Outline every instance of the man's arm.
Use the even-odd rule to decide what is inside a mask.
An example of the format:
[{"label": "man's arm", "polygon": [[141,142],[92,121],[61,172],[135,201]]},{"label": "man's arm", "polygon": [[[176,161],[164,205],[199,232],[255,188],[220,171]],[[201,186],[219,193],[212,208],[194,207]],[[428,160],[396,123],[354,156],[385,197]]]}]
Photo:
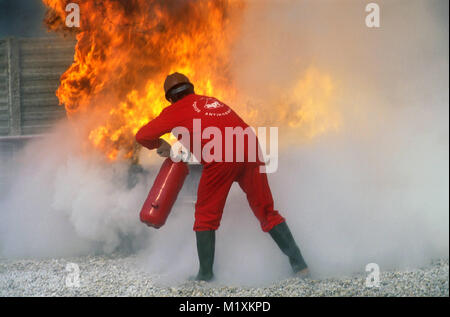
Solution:
[{"label": "man's arm", "polygon": [[151,121],[146,125],[139,130],[136,135],[136,140],[138,143],[151,150],[160,147],[162,143],[161,136],[172,131],[176,124],[170,117],[167,112],[163,110],[163,111],[158,117]]}]

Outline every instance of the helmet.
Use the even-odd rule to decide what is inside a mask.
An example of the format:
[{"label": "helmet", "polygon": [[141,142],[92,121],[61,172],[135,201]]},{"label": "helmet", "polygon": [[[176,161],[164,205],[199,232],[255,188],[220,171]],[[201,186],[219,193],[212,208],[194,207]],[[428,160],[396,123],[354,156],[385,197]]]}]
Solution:
[{"label": "helmet", "polygon": [[188,77],[180,73],[177,73],[177,72],[170,75],[165,79],[164,86],[165,93],[166,99],[170,100],[169,99],[171,94],[172,95],[177,94],[187,89],[192,88],[194,87],[192,83],[189,81]]}]

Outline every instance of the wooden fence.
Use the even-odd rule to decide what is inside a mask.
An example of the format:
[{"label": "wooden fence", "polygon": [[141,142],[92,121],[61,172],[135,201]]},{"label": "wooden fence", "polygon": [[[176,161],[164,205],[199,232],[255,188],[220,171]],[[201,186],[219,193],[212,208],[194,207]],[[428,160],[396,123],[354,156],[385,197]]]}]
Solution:
[{"label": "wooden fence", "polygon": [[58,86],[61,74],[73,63],[75,41],[58,38],[33,38],[29,39],[7,38],[0,41],[0,136],[17,136],[32,135],[44,133],[58,120],[65,117],[64,107],[59,106],[55,92]]}]

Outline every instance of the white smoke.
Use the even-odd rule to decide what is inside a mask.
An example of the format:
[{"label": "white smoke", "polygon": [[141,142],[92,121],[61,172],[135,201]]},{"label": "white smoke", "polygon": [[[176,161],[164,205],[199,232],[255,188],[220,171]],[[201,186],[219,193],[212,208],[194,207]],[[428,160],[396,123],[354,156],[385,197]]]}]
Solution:
[{"label": "white smoke", "polygon": [[14,179],[0,203],[1,216],[0,234],[2,255],[17,257],[30,256],[41,257],[74,255],[101,252],[113,252],[128,237],[135,237],[142,233],[143,229],[137,216],[142,200],[135,198],[145,197],[148,186],[147,180],[142,180],[132,189],[128,189],[128,167],[126,163],[107,164],[102,157],[81,155],[80,148],[81,141],[76,138],[69,125],[62,124],[56,128],[51,136],[30,143],[22,151],[15,153]]},{"label": "white smoke", "polygon": [[[280,151],[279,172],[269,176],[277,208],[285,215],[312,270],[318,277],[364,271],[366,263],[377,262],[382,269],[420,266],[435,258],[448,256],[449,217],[448,174],[448,112],[449,108],[448,77],[448,1],[398,1],[377,1],[381,9],[381,29],[368,29],[365,24],[365,1],[256,1],[250,3],[240,42],[235,51],[235,77],[241,89],[249,95],[268,96],[272,88],[286,85],[298,76],[298,70],[312,65],[328,73],[336,85],[336,95],[332,105],[342,114],[342,125],[340,130]],[[264,261],[247,261],[248,270],[260,268]],[[276,111],[276,105],[260,105],[269,114]],[[280,133],[296,138],[286,127],[280,127]],[[251,240],[256,247],[260,245],[256,237]],[[267,273],[277,269],[274,265]]]},{"label": "white smoke", "polygon": [[[320,277],[363,272],[366,264],[376,262],[383,269],[417,267],[437,258],[448,257],[449,218],[448,179],[448,3],[444,1],[377,1],[381,8],[381,29],[368,29],[365,25],[365,3],[360,1],[252,1],[247,7],[239,41],[235,46],[232,70],[238,86],[249,96],[264,97],[272,85],[281,86],[292,81],[301,69],[314,65],[328,73],[338,84],[334,105],[342,115],[343,123],[340,130],[280,151],[279,171],[269,176],[276,207],[286,219],[314,275]],[[63,127],[59,127],[55,136],[28,145],[17,157],[13,183],[0,204],[0,251],[2,256],[25,257],[65,256],[101,252],[111,252],[126,241],[134,243],[133,249],[146,245],[139,253],[144,268],[170,282],[181,281],[198,270],[193,225],[193,203],[180,198],[164,227],[159,230],[150,229],[139,222],[138,213],[162,160],[143,150],[141,157],[149,175],[140,175],[136,187],[127,187],[128,167],[125,163],[105,164],[102,158],[80,155],[77,138],[63,137]],[[289,264],[268,235],[262,232],[238,186],[233,186],[225,210],[221,226],[217,233],[215,268],[219,283],[236,284],[259,284],[290,276]],[[288,135],[287,128],[280,127],[280,133]]]}]

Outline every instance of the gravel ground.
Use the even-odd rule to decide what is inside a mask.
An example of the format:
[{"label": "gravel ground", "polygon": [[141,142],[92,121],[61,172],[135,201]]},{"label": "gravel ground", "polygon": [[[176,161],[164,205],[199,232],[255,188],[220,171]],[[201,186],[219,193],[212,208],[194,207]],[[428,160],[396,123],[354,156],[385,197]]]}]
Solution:
[{"label": "gravel ground", "polygon": [[[12,260],[0,259],[0,296],[157,296],[161,297],[170,296],[216,296],[251,297],[280,296],[285,297],[308,296],[449,296],[449,259],[436,261],[426,267],[417,270],[382,272],[380,278],[380,287],[370,288],[365,286],[366,275],[357,275],[345,278],[320,280],[292,278],[277,282],[265,287],[231,287],[214,283],[194,282],[187,282],[170,287],[164,286],[156,282],[159,277],[137,270],[135,263],[136,257],[130,256],[111,255],[113,256],[92,256],[68,259],[32,260]],[[70,271],[66,271],[67,264],[72,262],[79,265],[80,274],[79,287],[68,287],[66,284]]]}]

